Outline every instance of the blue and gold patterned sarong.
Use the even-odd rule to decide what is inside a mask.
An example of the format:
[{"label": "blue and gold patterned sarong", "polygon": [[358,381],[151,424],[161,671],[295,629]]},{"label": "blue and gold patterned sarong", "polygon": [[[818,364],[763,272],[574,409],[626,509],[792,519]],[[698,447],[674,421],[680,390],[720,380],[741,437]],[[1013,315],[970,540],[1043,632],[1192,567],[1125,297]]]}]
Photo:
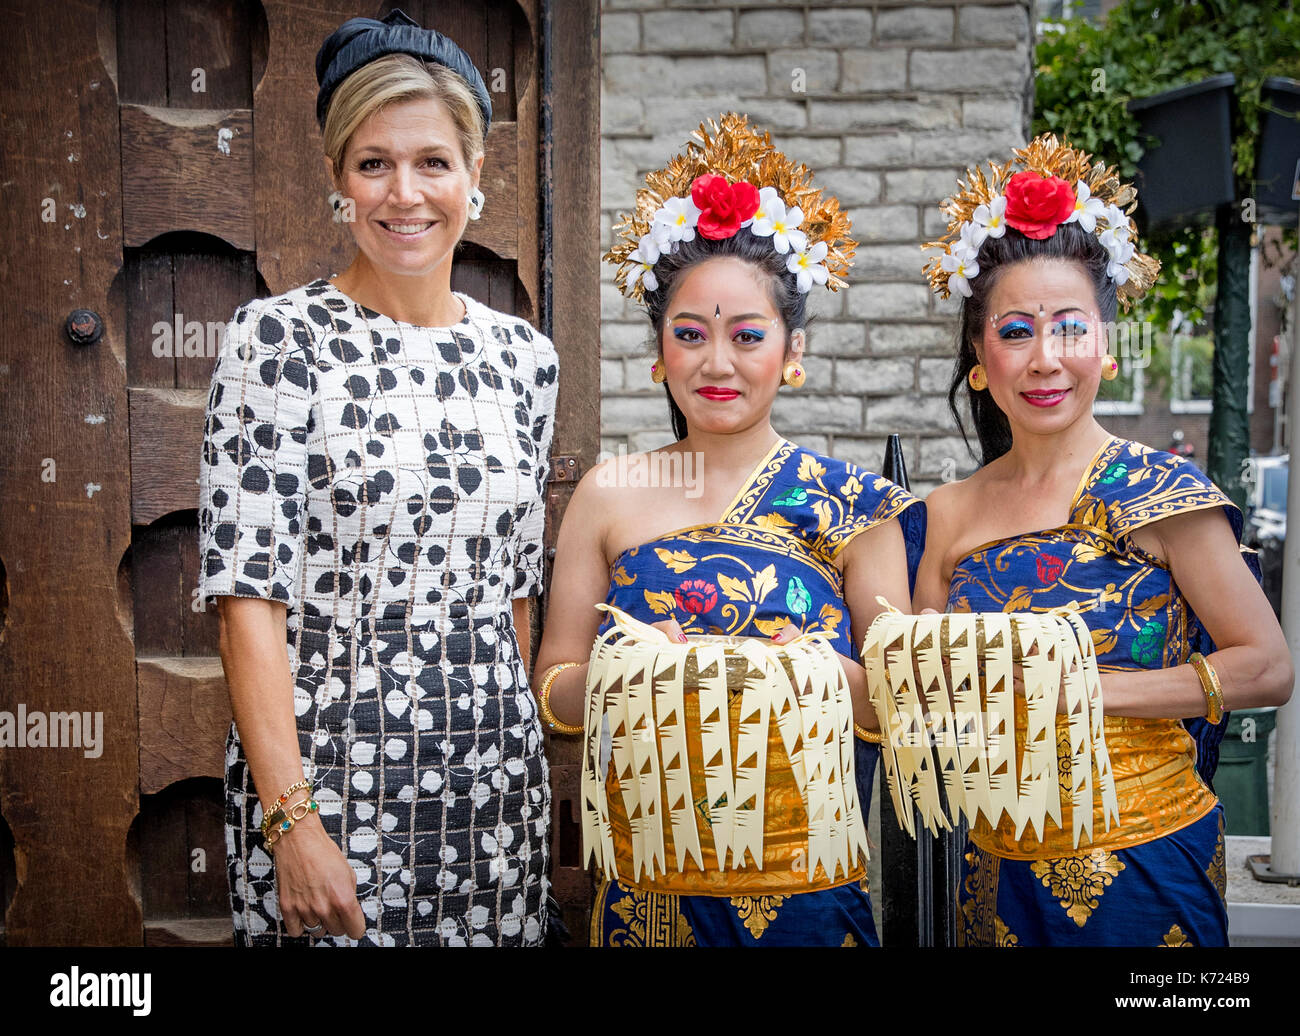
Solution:
[{"label": "blue and gold patterned sarong", "polygon": [[[840,654],[858,661],[835,558],[856,535],[898,518],[906,543],[909,577],[914,577],[924,543],[924,504],[882,477],[780,439],[757,466],[718,522],[678,529],[627,550],[613,562],[607,603],[648,624],[674,616],[687,634],[770,637],[788,621],[802,633],[820,632]],[[846,873],[808,875],[790,862],[799,858],[799,839],[807,840],[807,820],[778,734],[773,736],[768,753],[766,812],[774,833],[765,843],[764,868],[661,874],[638,883],[599,876],[591,924],[591,944],[599,946],[705,946],[878,945],[863,860]],[[860,740],[855,744],[855,774],[863,820],[867,817],[878,748]],[[606,779],[612,813],[621,802],[613,772]],[[621,846],[627,819],[614,817],[615,847]],[[709,802],[697,802],[700,822],[709,824]]]},{"label": "blue and gold patterned sarong", "polygon": [[[1227,944],[1222,808],[1197,765],[1198,738],[1176,719],[1105,718],[1105,734],[1120,806],[1120,824],[1105,832],[1098,803],[1092,844],[1074,849],[1067,803],[1061,829],[1050,823],[1040,842],[1029,828],[1018,840],[1006,818],[994,829],[982,818],[972,829],[959,886],[959,943],[970,945],[1040,945],[1219,946]],[[958,612],[1076,610],[1091,629],[1100,673],[1181,665],[1207,637],[1164,563],[1132,542],[1133,531],[1154,521],[1195,510],[1222,508],[1239,539],[1242,515],[1223,493],[1187,460],[1112,436],[1093,457],[1072,501],[1068,523],[1060,527],[983,544],[959,560],[949,585],[948,610]],[[1064,723],[1058,721],[1058,760],[1063,788],[1068,790],[1069,752]],[[1017,729],[1023,734],[1023,701],[1017,701]]]}]

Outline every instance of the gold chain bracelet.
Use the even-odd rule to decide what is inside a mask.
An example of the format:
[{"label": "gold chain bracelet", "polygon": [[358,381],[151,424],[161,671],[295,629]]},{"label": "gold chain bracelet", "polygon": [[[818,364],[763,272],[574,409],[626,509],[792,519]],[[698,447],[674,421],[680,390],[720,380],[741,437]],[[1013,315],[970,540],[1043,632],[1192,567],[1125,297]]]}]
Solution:
[{"label": "gold chain bracelet", "polygon": [[294,804],[289,810],[287,815],[282,815],[282,819],[277,822],[274,828],[264,831],[266,848],[274,853],[274,847],[283,836],[291,831],[297,822],[302,820],[309,814],[318,812],[319,807],[317,802],[313,797]]}]

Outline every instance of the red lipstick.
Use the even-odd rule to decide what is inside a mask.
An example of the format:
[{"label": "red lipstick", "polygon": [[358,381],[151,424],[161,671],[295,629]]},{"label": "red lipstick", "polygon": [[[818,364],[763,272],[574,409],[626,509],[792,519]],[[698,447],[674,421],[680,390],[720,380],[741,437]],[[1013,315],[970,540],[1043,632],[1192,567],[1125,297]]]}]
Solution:
[{"label": "red lipstick", "polygon": [[704,387],[696,390],[698,394],[708,399],[716,401],[728,401],[737,398],[740,394],[737,390],[718,387]]},{"label": "red lipstick", "polygon": [[1052,407],[1063,401],[1069,390],[1064,388],[1055,390],[1043,390],[1027,391],[1020,393],[1023,398],[1032,405],[1039,407]]}]

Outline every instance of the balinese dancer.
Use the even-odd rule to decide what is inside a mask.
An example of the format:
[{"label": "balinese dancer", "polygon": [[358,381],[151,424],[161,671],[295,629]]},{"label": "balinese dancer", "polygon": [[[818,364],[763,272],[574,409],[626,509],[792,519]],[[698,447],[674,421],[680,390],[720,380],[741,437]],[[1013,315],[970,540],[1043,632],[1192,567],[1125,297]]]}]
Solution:
[{"label": "balinese dancer", "polygon": [[[1208,782],[1223,715],[1230,709],[1283,703],[1290,695],[1293,668],[1278,624],[1239,550],[1242,515],[1224,494],[1187,460],[1110,435],[1092,416],[1099,383],[1116,375],[1119,359],[1107,350],[1118,307],[1141,297],[1154,283],[1159,263],[1137,251],[1130,217],[1136,193],[1103,164],[1045,134],[1003,164],[972,170],[943,210],[951,222],[925,272],[939,296],[962,295],[958,356],[949,399],[960,425],[959,394],[967,395],[983,461],[971,478],[938,487],[929,498],[929,535],[914,598],[914,608],[983,613],[1077,611],[1092,634],[1100,676],[1105,738],[1118,797],[1119,823],[1105,826],[1097,798],[1091,842],[1074,847],[1068,803],[1063,824],[1016,833],[1005,815],[995,827],[982,819],[972,827],[960,884],[960,940],[969,945],[1226,945],[1227,934],[1222,808]],[[1070,775],[1066,718],[1057,716],[1057,762],[1063,791]],[[1016,700],[1019,732],[1025,701]]]},{"label": "balinese dancer", "polygon": [[[613,621],[595,607],[601,601],[654,628],[663,646],[726,636],[754,651],[819,640],[827,646],[814,681],[843,681],[844,754],[862,789],[851,824],[863,824],[878,749],[861,738],[879,739],[855,646],[880,607],[875,597],[904,599],[923,543],[924,505],[887,479],[785,440],[772,427],[772,405],[783,383],[792,392],[805,382],[806,300],[815,286],[839,289],[855,247],[839,203],[812,186],[806,167],[792,163],[739,115],[702,126],[684,152],[648,178],[606,259],[618,265],[617,286],[647,308],[657,350],[650,379],[665,385],[676,442],[655,451],[607,460],[579,482],[562,524],[537,671],[541,710],[559,732],[583,732],[597,674],[588,671],[595,637]],[[605,730],[613,745],[590,753],[588,777],[609,807],[609,853],[596,856],[600,880],[591,924],[594,945],[876,945],[863,853],[851,852],[839,864],[812,862],[809,829],[828,817],[808,807],[811,768],[784,712],[745,735],[737,734],[743,695],[733,686],[725,710],[704,709],[705,691],[685,688],[686,752],[666,749],[671,714],[656,682],[652,721],[659,723],[655,765],[699,796],[687,801],[656,781],[649,797],[680,808],[647,838],[662,838],[668,867],[639,869],[639,805],[629,807],[629,771],[619,764],[621,730]],[[731,780],[727,754],[764,772],[761,795],[711,794],[709,781]],[[753,820],[755,804],[762,810],[761,860],[724,847],[721,829]],[[700,728],[713,720],[731,740],[704,759]],[[703,848],[676,862],[686,834]],[[758,752],[738,751],[745,736],[757,737]],[[850,779],[841,804],[854,811]],[[866,843],[859,825],[847,844]],[[647,478],[641,468],[680,476]]]}]

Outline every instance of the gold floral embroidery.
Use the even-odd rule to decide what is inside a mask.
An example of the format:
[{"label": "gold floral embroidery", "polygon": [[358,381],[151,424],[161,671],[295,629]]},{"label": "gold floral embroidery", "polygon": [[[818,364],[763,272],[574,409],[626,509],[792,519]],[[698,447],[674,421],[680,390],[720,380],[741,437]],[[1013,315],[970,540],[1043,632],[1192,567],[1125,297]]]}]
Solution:
[{"label": "gold floral embroidery", "polygon": [[755,940],[760,939],[776,916],[781,905],[787,897],[783,895],[774,895],[770,896],[742,896],[730,898],[730,905],[737,909],[738,916]]},{"label": "gold floral embroidery", "polygon": [[997,933],[996,903],[1000,858],[973,846],[965,855],[968,872],[960,896],[961,923],[958,927],[957,940],[959,946],[985,947],[995,945]]},{"label": "gold floral embroidery", "polygon": [[852,933],[846,933],[844,940],[841,944],[841,947],[855,947],[859,945]]},{"label": "gold floral embroidery", "polygon": [[614,885],[614,894],[622,897],[608,905],[623,922],[627,928],[614,928],[609,931],[606,945],[630,947],[685,947],[697,944],[687,919],[681,914],[679,896],[624,888]]},{"label": "gold floral embroidery", "polygon": [[1219,815],[1217,843],[1214,856],[1206,872],[1226,906],[1227,881],[1225,852],[1224,823],[1223,815]]},{"label": "gold floral embroidery", "polygon": [[1163,943],[1162,948],[1169,947],[1190,947],[1193,945],[1187,935],[1183,932],[1178,924],[1174,924],[1169,931],[1163,938]]},{"label": "gold floral embroidery", "polygon": [[1003,920],[995,915],[995,938],[997,947],[1017,947],[1019,944],[1019,939],[1015,934],[1011,932]]},{"label": "gold floral embroidery", "polygon": [[1039,860],[1031,862],[1031,870],[1059,901],[1067,914],[1079,927],[1083,927],[1099,904],[1100,897],[1125,866],[1115,854],[1102,850],[1096,850],[1090,853],[1082,853],[1049,860]]}]

